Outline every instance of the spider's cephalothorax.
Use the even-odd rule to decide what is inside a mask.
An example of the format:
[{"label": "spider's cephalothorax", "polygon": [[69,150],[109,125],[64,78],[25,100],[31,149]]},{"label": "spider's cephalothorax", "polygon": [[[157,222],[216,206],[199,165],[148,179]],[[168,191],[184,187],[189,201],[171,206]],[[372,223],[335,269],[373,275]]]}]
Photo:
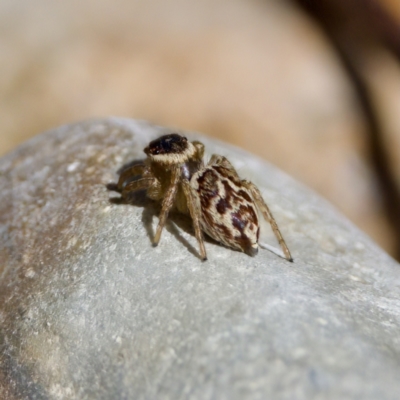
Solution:
[{"label": "spider's cephalothorax", "polygon": [[196,150],[194,145],[188,141],[186,137],[181,136],[177,134],[168,134],[150,142],[148,146],[144,150],[144,151],[151,161],[159,163],[171,165],[174,164],[181,164],[192,158],[195,154]]},{"label": "spider's cephalothorax", "polygon": [[212,238],[228,247],[242,251],[252,256],[256,254],[258,250],[259,228],[257,207],[265,218],[271,225],[287,260],[292,261],[290,253],[274,219],[258,188],[249,181],[241,180],[233,167],[225,157],[214,154],[206,166],[203,161],[204,145],[198,141],[190,142],[184,137],[175,133],[162,136],[151,142],[144,150],[147,156],[145,162],[126,169],[120,175],[118,187],[124,197],[134,191],[145,189],[149,198],[162,202],[159,222],[153,243],[157,246],[170,209],[175,206],[180,212],[190,214],[193,221],[195,235],[200,247],[201,259],[206,260],[206,251],[204,246],[202,230]]}]

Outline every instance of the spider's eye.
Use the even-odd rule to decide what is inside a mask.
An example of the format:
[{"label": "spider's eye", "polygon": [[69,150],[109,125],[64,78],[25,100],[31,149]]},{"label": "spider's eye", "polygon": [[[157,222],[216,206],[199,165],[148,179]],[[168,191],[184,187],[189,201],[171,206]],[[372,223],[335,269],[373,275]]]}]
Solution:
[{"label": "spider's eye", "polygon": [[187,147],[187,139],[184,137],[177,134],[168,134],[170,135],[165,135],[151,142],[145,150],[147,154],[151,154],[153,155],[175,153],[180,153],[185,151]]},{"label": "spider's eye", "polygon": [[169,135],[160,139],[160,146],[164,153],[169,153],[181,142],[183,138],[177,135]]}]

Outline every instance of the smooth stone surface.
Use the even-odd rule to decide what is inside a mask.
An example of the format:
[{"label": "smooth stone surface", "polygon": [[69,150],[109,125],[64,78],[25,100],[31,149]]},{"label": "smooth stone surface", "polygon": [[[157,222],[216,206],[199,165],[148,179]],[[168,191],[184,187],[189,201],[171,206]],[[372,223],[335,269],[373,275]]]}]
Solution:
[{"label": "smooth stone surface", "polygon": [[[207,154],[218,153],[228,156],[243,177],[252,180],[262,189],[296,261],[290,263],[263,249],[254,259],[211,242],[207,241],[208,262],[200,262],[189,218],[173,215],[157,248],[152,247],[151,240],[157,221],[157,206],[139,196],[133,199],[134,204],[118,204],[118,194],[107,189],[107,185],[117,181],[117,170],[131,160],[145,157],[142,150],[148,141],[170,130],[131,120],[112,118],[64,126],[36,137],[0,160],[0,399],[194,399],[397,399],[400,393],[400,266],[323,200],[286,175],[250,154],[205,138]],[[262,240],[274,245],[274,237],[265,223]]]}]

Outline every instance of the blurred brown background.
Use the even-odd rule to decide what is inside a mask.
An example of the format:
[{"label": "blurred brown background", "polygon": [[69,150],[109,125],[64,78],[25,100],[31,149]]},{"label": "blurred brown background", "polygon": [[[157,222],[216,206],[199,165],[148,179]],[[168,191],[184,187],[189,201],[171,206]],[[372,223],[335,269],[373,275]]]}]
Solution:
[{"label": "blurred brown background", "polygon": [[395,257],[400,256],[400,157],[400,29],[400,2],[396,0],[229,0],[109,0],[56,2],[51,0],[1,0],[0,6],[0,156],[37,133],[76,120],[113,115],[147,119],[156,123],[200,132],[234,144],[261,156],[318,191]]}]

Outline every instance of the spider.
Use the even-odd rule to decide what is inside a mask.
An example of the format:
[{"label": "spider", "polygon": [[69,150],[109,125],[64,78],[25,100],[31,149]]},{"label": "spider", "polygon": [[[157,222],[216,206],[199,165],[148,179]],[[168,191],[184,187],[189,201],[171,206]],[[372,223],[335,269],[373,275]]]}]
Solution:
[{"label": "spider", "polygon": [[259,228],[257,207],[270,224],[287,260],[293,261],[289,250],[270,211],[259,190],[254,184],[246,180],[241,180],[233,166],[225,157],[214,154],[206,165],[203,160],[204,146],[200,141],[189,142],[186,137],[172,132],[150,142],[144,151],[148,159],[123,171],[119,176],[118,188],[123,198],[136,191],[145,189],[148,198],[162,202],[158,225],[153,242],[154,246],[158,244],[170,210],[173,206],[180,212],[191,216],[197,241],[199,245],[201,260],[207,259],[203,238],[203,231],[210,237],[226,246],[246,253],[253,257],[258,251]]}]

